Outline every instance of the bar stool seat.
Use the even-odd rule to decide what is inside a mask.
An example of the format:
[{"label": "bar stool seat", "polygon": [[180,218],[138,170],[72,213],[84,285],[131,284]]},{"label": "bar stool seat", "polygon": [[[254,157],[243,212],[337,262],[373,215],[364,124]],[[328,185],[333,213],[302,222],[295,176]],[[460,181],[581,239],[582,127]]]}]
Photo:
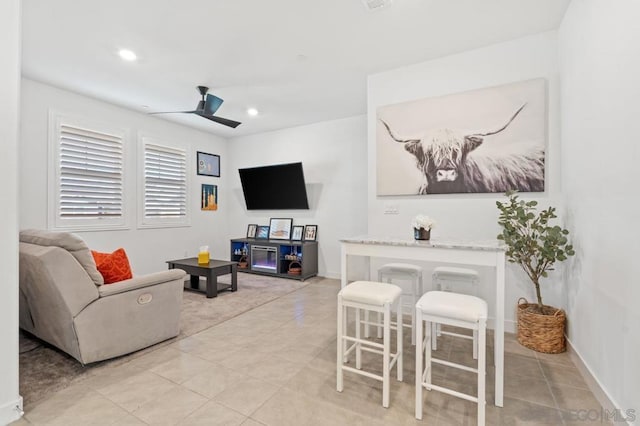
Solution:
[{"label": "bar stool seat", "polygon": [[[440,266],[435,268],[432,275],[433,287],[438,291],[445,291],[478,296],[478,290],[479,274],[476,270],[465,268],[444,266]],[[472,336],[468,336],[456,333],[442,331],[439,324],[437,329],[433,330],[432,345],[432,350],[437,350],[437,338],[443,334],[473,340],[473,358],[477,360],[477,333],[473,331]]]},{"label": "bar stool seat", "polygon": [[[415,346],[415,305],[418,299],[423,293],[422,281],[423,273],[423,268],[416,265],[405,263],[389,263],[380,267],[378,271],[378,281],[381,282],[393,283],[403,288],[401,308],[403,309],[403,313],[411,316],[411,323],[403,323],[403,327],[411,329],[411,343]],[[365,337],[369,337],[368,313],[365,314]],[[397,282],[398,280],[411,282],[411,287],[407,288],[406,284]],[[378,327],[377,336],[381,338],[382,328]],[[379,316],[376,322],[380,323]],[[398,322],[392,322],[393,326]]]},{"label": "bar stool seat", "polygon": [[[422,389],[434,390],[477,403],[478,407],[478,425],[485,426],[485,416],[486,392],[485,388],[486,378],[486,324],[488,313],[487,303],[478,297],[450,292],[430,291],[421,297],[416,306],[416,338],[419,343],[416,354],[416,374],[415,393],[416,399],[415,418],[421,421],[423,413]],[[434,337],[432,324],[442,324],[471,329],[478,335],[477,362],[477,368],[473,368],[463,365],[432,357],[430,340]],[[477,374],[477,396],[470,395],[437,385],[432,383],[432,367],[434,363],[475,373]]]},{"label": "bar stool seat", "polygon": [[[389,405],[390,371],[395,365],[398,382],[403,380],[403,369],[402,326],[392,327],[391,322],[392,308],[396,308],[398,313],[397,322],[402,325],[402,314],[400,305],[402,289],[396,285],[370,281],[356,281],[344,287],[338,294],[337,331],[337,387],[338,392],[343,392],[343,372],[347,371],[382,381],[383,385],[383,399],[382,404],[386,409]],[[361,338],[361,310],[382,313],[383,317],[383,344]],[[383,355],[383,372],[382,376],[362,370],[361,361],[361,350]],[[355,336],[349,336],[347,332],[348,316],[348,308],[354,308],[356,313],[355,324]],[[391,329],[396,329],[396,353],[391,353]],[[345,365],[348,361],[348,355],[355,350],[356,357],[355,368]],[[353,343],[348,347],[348,343]]]}]

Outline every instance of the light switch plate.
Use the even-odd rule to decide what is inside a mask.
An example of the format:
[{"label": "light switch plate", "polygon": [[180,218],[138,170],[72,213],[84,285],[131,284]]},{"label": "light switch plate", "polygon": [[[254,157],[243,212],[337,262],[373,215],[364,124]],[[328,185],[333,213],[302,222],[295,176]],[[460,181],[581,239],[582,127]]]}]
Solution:
[{"label": "light switch plate", "polygon": [[396,204],[385,204],[384,209],[384,214],[387,215],[395,215],[399,214],[398,207],[398,205]]}]

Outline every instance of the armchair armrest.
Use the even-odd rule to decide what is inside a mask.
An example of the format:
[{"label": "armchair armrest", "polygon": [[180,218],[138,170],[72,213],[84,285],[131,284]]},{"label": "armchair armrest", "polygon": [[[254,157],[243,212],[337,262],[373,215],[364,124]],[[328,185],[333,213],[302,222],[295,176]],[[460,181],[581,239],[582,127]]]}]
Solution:
[{"label": "armchair armrest", "polygon": [[137,289],[151,286],[171,281],[180,280],[184,280],[186,273],[179,269],[174,269],[133,277],[133,278],[116,283],[103,285],[98,288],[100,297],[104,297]]}]

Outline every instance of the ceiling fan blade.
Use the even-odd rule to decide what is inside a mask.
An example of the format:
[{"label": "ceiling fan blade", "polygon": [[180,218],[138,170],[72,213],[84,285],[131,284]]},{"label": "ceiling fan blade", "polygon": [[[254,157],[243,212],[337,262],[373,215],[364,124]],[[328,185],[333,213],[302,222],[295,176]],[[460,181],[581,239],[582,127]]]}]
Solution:
[{"label": "ceiling fan blade", "polygon": [[235,121],[228,119],[216,116],[204,114],[202,113],[196,112],[196,114],[202,117],[226,126],[230,127],[235,128],[241,124],[240,122]]},{"label": "ceiling fan blade", "polygon": [[179,113],[197,113],[197,111],[170,111],[166,112],[156,112],[148,113],[149,115],[162,114]]},{"label": "ceiling fan blade", "polygon": [[206,96],[206,101],[204,107],[204,113],[209,115],[213,115],[219,108],[224,101],[220,98],[214,95],[208,94]]}]

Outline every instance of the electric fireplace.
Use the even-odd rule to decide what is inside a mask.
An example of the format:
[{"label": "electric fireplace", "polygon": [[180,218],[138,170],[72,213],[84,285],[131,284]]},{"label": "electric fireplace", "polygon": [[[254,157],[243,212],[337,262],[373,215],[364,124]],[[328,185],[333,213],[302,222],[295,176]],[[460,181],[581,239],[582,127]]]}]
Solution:
[{"label": "electric fireplace", "polygon": [[251,270],[274,273],[277,273],[277,266],[278,256],[277,247],[255,245],[251,244]]}]

